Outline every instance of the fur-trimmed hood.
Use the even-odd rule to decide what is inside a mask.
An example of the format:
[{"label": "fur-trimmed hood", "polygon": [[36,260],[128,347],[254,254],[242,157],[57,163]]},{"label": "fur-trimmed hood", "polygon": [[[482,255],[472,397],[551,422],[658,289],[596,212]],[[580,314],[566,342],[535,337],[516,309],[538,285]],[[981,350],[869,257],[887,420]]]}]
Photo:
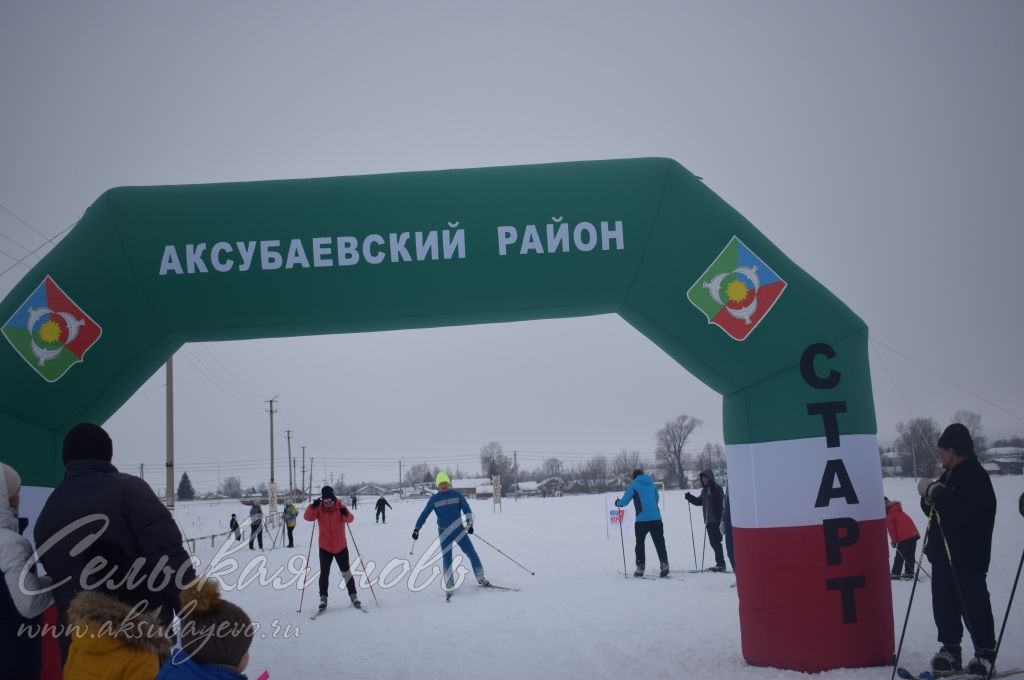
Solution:
[{"label": "fur-trimmed hood", "polygon": [[89,647],[124,646],[165,657],[170,653],[170,645],[165,628],[161,624],[157,612],[132,612],[131,606],[99,591],[80,591],[72,600],[67,614],[68,622],[72,624],[77,644],[88,643]]}]

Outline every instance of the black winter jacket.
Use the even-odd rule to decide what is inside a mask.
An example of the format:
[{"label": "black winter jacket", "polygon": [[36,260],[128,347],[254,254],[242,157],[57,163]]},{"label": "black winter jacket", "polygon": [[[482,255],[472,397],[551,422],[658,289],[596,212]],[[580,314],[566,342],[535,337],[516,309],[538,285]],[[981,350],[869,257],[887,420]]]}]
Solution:
[{"label": "black winter jacket", "polygon": [[716,483],[713,471],[709,469],[703,471],[700,475],[708,477],[709,484],[703,487],[699,497],[686,499],[692,504],[702,506],[703,515],[706,525],[718,525],[723,519],[723,488]]},{"label": "black winter jacket", "polygon": [[[953,468],[944,472],[937,481],[945,485],[945,490],[936,495],[934,503],[937,516],[931,519],[925,552],[931,562],[949,563],[942,538],[943,532],[948,542],[954,568],[958,570],[968,569],[987,573],[989,567],[996,509],[996,499],[989,474],[985,471],[976,455],[972,454]],[[930,509],[926,498],[922,498],[922,509],[927,515]]]},{"label": "black winter jacket", "polygon": [[[170,513],[145,481],[137,477],[121,473],[110,463],[97,460],[77,460],[66,463],[64,478],[52,492],[39,515],[34,532],[36,547],[45,570],[59,585],[54,594],[61,621],[63,621],[74,595],[83,588],[80,581],[90,551],[71,556],[70,550],[87,536],[89,544],[101,540],[120,545],[129,561],[145,558],[145,574],[152,574],[159,566],[171,571],[169,578],[158,575],[139,584],[139,600],[148,599],[150,608],[162,606],[161,619],[168,623],[174,610],[180,608],[177,575],[181,568],[181,582],[186,583],[195,576],[180,532]],[[107,519],[109,523],[104,530],[102,520],[95,519],[70,531],[66,531],[74,522],[90,516]],[[94,574],[87,579],[94,586],[98,577]],[[48,542],[63,531],[63,535],[47,547]],[[115,574],[115,580],[123,580],[124,574]]]}]

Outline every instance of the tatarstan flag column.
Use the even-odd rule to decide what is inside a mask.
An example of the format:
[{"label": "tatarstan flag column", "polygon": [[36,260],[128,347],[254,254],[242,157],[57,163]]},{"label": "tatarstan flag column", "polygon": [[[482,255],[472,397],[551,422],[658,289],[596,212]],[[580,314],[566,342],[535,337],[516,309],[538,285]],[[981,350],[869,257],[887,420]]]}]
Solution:
[{"label": "tatarstan flag column", "polygon": [[[857,429],[859,401],[854,378],[847,381],[856,389],[843,391],[844,376],[838,354],[859,354],[866,339],[857,338],[838,349],[822,342],[806,347],[797,368],[743,393],[726,396],[726,452],[740,611],[742,651],[747,662],[814,672],[842,666],[884,665],[892,662],[893,631],[883,495],[877,441],[874,433],[844,434]],[[776,395],[802,389],[811,389],[799,410],[782,401],[763,401],[760,395],[775,391]],[[781,438],[788,421],[796,436]],[[808,424],[820,430],[820,436],[806,436]]]}]

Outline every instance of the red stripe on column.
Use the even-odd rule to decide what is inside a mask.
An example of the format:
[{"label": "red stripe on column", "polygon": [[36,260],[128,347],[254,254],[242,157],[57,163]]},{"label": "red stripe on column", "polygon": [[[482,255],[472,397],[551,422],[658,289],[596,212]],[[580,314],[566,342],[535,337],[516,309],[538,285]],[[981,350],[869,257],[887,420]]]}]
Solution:
[{"label": "red stripe on column", "polygon": [[[894,651],[894,636],[885,519],[860,522],[858,542],[841,549],[841,563],[833,566],[827,564],[823,526],[756,529],[733,528],[743,656],[748,663],[811,672],[816,672],[841,667],[859,667],[891,664]],[[842,592],[827,589],[826,581],[846,577],[864,577],[864,586],[854,590],[856,622],[844,623]]]}]

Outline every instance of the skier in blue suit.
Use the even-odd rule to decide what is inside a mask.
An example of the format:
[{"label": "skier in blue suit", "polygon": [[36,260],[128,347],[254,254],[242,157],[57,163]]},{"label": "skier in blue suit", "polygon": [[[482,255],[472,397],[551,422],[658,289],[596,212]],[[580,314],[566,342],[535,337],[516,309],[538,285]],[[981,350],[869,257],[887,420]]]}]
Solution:
[{"label": "skier in blue suit", "polygon": [[641,468],[633,471],[633,481],[626,489],[622,498],[615,501],[616,507],[625,507],[632,498],[636,515],[634,527],[636,542],[635,550],[636,564],[635,577],[642,577],[645,569],[645,540],[648,533],[651,535],[660,561],[660,577],[667,577],[669,573],[669,566],[665,544],[663,523],[658,507],[659,493],[650,476],[643,473]]},{"label": "skier in blue suit", "polygon": [[[428,500],[416,523],[412,536],[414,541],[418,539],[419,532],[432,511],[437,514],[438,527],[442,552],[445,587],[450,591],[454,586],[454,576],[452,572],[452,551],[456,542],[469,559],[478,582],[482,586],[490,585],[484,574],[483,566],[467,534],[472,534],[474,517],[466,499],[460,492],[452,490],[450,479],[446,473],[440,471],[436,478],[437,493]],[[465,527],[463,523],[463,514],[465,518]]]}]

